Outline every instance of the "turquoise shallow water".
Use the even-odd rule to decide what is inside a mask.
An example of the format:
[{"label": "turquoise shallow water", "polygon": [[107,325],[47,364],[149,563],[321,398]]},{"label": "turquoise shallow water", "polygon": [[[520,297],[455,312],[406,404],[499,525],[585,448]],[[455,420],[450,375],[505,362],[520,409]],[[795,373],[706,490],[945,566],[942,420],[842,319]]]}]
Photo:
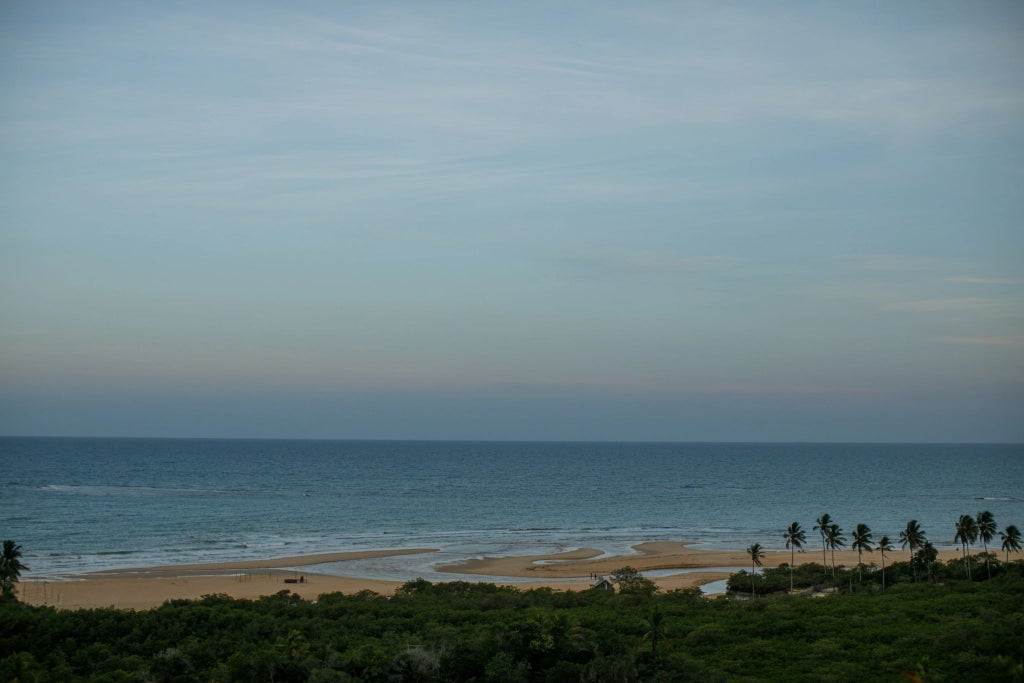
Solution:
[{"label": "turquoise shallow water", "polygon": [[0,535],[22,544],[31,576],[48,576],[99,569],[255,558],[341,550],[422,547],[439,548],[439,553],[364,563],[361,574],[401,579],[429,576],[435,565],[475,556],[550,552],[586,546],[618,553],[641,541],[692,540],[706,547],[742,548],[754,540],[769,548],[782,548],[782,529],[796,519],[809,531],[818,515],[826,511],[846,530],[861,522],[893,538],[911,517],[919,520],[934,544],[951,546],[955,519],[961,514],[992,510],[1001,529],[1007,524],[1024,525],[1024,445],[530,443],[23,438],[0,438]]}]

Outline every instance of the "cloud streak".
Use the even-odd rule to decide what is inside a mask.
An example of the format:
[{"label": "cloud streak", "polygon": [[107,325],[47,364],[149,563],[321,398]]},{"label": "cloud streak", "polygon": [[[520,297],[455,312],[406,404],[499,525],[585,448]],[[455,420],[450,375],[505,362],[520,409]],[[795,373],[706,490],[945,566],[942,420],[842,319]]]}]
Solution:
[{"label": "cloud streak", "polygon": [[953,298],[922,300],[891,303],[882,307],[882,311],[893,312],[924,313],[938,313],[968,311],[983,309],[989,309],[999,305],[998,301],[988,298],[966,297]]},{"label": "cloud streak", "polygon": [[966,276],[957,276],[948,278],[947,279],[948,282],[967,284],[994,285],[1012,285],[1021,284],[1022,280],[1010,278],[978,277]]},{"label": "cloud streak", "polygon": [[1015,347],[1023,345],[1021,340],[1007,337],[939,337],[940,341],[951,344],[997,347]]},{"label": "cloud streak", "polygon": [[[763,40],[767,23],[792,39],[793,30],[783,30],[795,17],[790,12],[698,10],[679,6],[644,26],[651,34],[644,44],[621,48],[605,39],[605,31],[613,29],[596,15],[593,33],[582,33],[570,44],[555,32],[524,34],[509,30],[496,37],[476,22],[487,22],[486,14],[470,11],[445,22],[432,12],[407,7],[401,12],[364,13],[344,20],[292,11],[265,21],[238,21],[194,14],[157,16],[126,33],[99,27],[86,36],[98,44],[140,52],[163,50],[176,57],[193,51],[208,56],[216,68],[202,75],[203,108],[196,117],[191,88],[163,93],[148,79],[133,76],[111,84],[123,88],[124,96],[113,98],[70,92],[64,101],[100,108],[106,103],[149,102],[156,105],[147,115],[154,132],[168,130],[167,114],[178,115],[215,135],[241,123],[246,128],[292,120],[373,127],[375,121],[400,129],[444,131],[494,146],[645,126],[744,123],[773,120],[820,122],[881,134],[932,131],[981,120],[989,113],[1007,117],[1024,113],[1024,94],[976,77],[986,62],[964,48],[965,68],[926,73],[904,66],[898,76],[879,76],[854,65],[879,60],[871,41],[855,34],[836,35],[829,18],[803,19],[797,45]],[[818,51],[839,38],[845,51],[828,50],[831,72],[804,58],[804,48]],[[25,122],[43,117],[67,121],[76,107],[22,111]],[[925,68],[937,57],[929,52],[927,28],[911,45]],[[645,12],[624,12],[626,21],[637,23]],[[96,49],[85,40],[64,50]],[[606,22],[622,19],[607,11]],[[104,134],[117,136],[117,125]],[[229,116],[242,108],[245,117]]]},{"label": "cloud streak", "polygon": [[855,271],[878,272],[901,272],[946,271],[963,268],[967,265],[964,261],[946,256],[939,256],[923,254],[912,254],[879,253],[875,254],[858,254],[842,256],[836,259],[846,270]]}]

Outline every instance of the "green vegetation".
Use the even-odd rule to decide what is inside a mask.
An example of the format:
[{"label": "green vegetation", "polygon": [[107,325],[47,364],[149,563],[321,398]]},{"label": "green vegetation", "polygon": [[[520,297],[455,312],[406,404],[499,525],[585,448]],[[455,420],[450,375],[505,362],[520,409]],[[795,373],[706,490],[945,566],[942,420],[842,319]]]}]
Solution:
[{"label": "green vegetation", "polygon": [[[977,532],[982,541],[984,553],[987,557],[988,551],[987,543],[992,541],[996,534],[997,528],[993,514],[989,511],[982,511],[977,514],[976,522]],[[989,578],[991,578],[991,570],[986,561],[986,568],[988,571]]]},{"label": "green vegetation", "polygon": [[910,520],[907,524],[904,530],[899,533],[899,540],[903,548],[909,547],[911,554],[911,565],[914,570],[914,579],[917,580],[916,568],[917,570],[916,553],[917,549],[923,546],[926,541],[924,532],[919,523],[915,520]]},{"label": "green vegetation", "polygon": [[[706,600],[696,589],[648,595],[513,589],[488,584],[409,582],[390,599],[368,592],[352,595],[330,594],[311,604],[285,591],[253,602],[212,595],[198,601],[174,601],[154,610],[132,612],[109,609],[65,611],[4,601],[0,608],[0,680],[40,681],[389,681],[755,681],[902,680],[905,673],[922,670],[933,680],[1008,681],[1024,659],[1024,561],[1010,564],[992,562],[992,581],[946,580],[944,585],[910,582],[908,567],[894,572],[888,592],[877,592],[866,586],[817,600],[780,594],[749,601],[730,597]],[[790,580],[788,568],[768,571],[764,589],[776,579],[784,591]],[[822,564],[798,568],[796,579],[822,580]]]},{"label": "green vegetation", "polygon": [[[791,567],[795,566],[795,554],[796,550],[801,550],[806,541],[806,535],[798,521],[793,521],[784,534],[785,544],[786,548],[791,550]],[[792,578],[791,573],[791,589],[793,589]]]},{"label": "green vegetation", "polygon": [[1006,560],[1009,561],[1009,555],[1010,551],[1017,552],[1021,551],[1021,531],[1014,525],[1010,525],[1005,528],[1004,532],[999,533],[1002,541],[1001,547],[1006,553]]},{"label": "green vegetation", "polygon": [[[864,569],[872,570],[864,587],[884,591],[887,583],[897,583],[911,579],[916,583],[922,574],[932,584],[949,579],[974,581],[973,565],[984,561],[987,579],[1007,570],[989,550],[987,544],[997,535],[997,525],[991,511],[981,511],[974,517],[964,514],[956,521],[954,539],[962,548],[962,565],[957,568],[955,560],[944,564],[937,562],[938,552],[927,539],[924,531],[916,520],[910,520],[898,536],[901,545],[911,551],[910,561],[887,566],[885,553],[894,550],[890,537],[883,535],[874,543],[872,530],[866,524],[858,523],[853,532],[851,548],[857,551],[856,579],[858,584],[864,584]],[[787,590],[781,579],[781,572],[789,571],[789,591],[793,593],[797,588],[834,591],[847,585],[853,593],[853,578],[845,567],[836,567],[834,551],[847,545],[838,525],[827,512],[819,517],[814,528],[821,535],[823,554],[822,574],[815,574],[819,565],[807,564],[799,567],[799,581],[793,562],[796,549],[801,547],[805,538],[798,522],[794,521],[782,534],[787,549],[791,549],[791,563],[756,576],[752,565],[752,573],[740,572],[729,578],[728,591],[745,592],[744,583],[750,580],[750,594],[755,597],[758,591],[771,593]],[[1009,525],[999,535],[1009,565],[1009,552],[1021,550],[1021,533],[1015,525]],[[881,569],[863,564],[863,554],[877,549],[881,558]],[[970,548],[980,538],[984,551],[975,557],[971,555]],[[832,549],[831,569],[827,562],[826,549]],[[758,543],[746,550],[753,557],[752,550]],[[992,561],[997,562],[994,574]]]},{"label": "green vegetation", "polygon": [[761,546],[758,542],[749,546],[746,550],[747,554],[751,557],[751,591],[752,595],[756,595],[754,580],[755,575],[755,567],[761,567],[764,554]]},{"label": "green vegetation", "polygon": [[826,535],[829,527],[832,522],[831,516],[827,513],[820,516],[816,521],[816,525],[812,529],[818,531],[821,537],[822,543],[823,560],[822,565],[827,567],[826,550]]},{"label": "green vegetation", "polygon": [[846,545],[846,540],[840,531],[842,531],[838,524],[832,523],[825,529],[825,538],[827,546],[831,550],[832,568],[833,579],[836,574],[835,549],[843,549]]},{"label": "green vegetation", "polygon": [[871,529],[865,523],[858,524],[853,534],[853,539],[850,547],[858,552],[858,579],[862,579],[861,568],[863,564],[862,559],[863,552],[873,552],[872,537]]},{"label": "green vegetation", "polygon": [[22,571],[28,570],[28,567],[21,562],[21,546],[10,540],[5,540],[0,555],[0,597],[7,599],[13,598],[14,592],[14,584],[18,582]]},{"label": "green vegetation", "polygon": [[888,536],[884,535],[878,541],[877,547],[880,553],[882,563],[881,570],[881,590],[885,590],[885,573],[886,568],[885,563],[885,553],[893,550],[894,548]]},{"label": "green vegetation", "polygon": [[954,541],[961,544],[964,559],[964,563],[969,579],[970,575],[969,548],[976,541],[978,534],[977,524],[973,517],[965,514],[961,516],[955,526],[955,530]]},{"label": "green vegetation", "polygon": [[[742,595],[750,595],[753,587],[755,595],[786,592],[882,592],[886,586],[915,582],[915,572],[926,574],[928,583],[941,584],[952,581],[984,582],[988,579],[983,575],[973,573],[968,577],[968,569],[960,558],[943,563],[936,560],[937,554],[930,544],[925,545],[930,550],[922,549],[914,561],[893,563],[881,568],[871,565],[860,565],[850,569],[839,564],[834,578],[818,563],[809,563],[794,567],[784,563],[776,568],[766,568],[757,574],[741,571],[731,575],[727,583],[727,591]],[[987,560],[993,577],[1020,571],[1024,561],[1019,560],[1008,564],[1000,561],[993,553],[972,556],[971,561],[977,566]]]},{"label": "green vegetation", "polygon": [[649,596],[654,594],[658,589],[657,585],[649,579],[644,577],[639,571],[630,566],[626,566],[614,571],[609,577],[617,586],[618,592],[622,594],[644,595]]}]

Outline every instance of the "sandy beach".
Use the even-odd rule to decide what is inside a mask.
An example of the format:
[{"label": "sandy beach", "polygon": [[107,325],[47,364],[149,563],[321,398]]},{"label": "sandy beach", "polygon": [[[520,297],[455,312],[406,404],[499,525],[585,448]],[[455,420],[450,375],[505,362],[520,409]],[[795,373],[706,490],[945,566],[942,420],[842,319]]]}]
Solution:
[{"label": "sandy beach", "polygon": [[[150,609],[174,599],[197,599],[205,595],[225,594],[235,598],[253,599],[287,590],[311,601],[328,592],[355,593],[366,590],[390,596],[403,582],[335,576],[303,572],[301,568],[324,563],[428,553],[436,549],[414,549],[327,553],[249,561],[113,570],[77,575],[62,581],[39,581],[28,578],[19,585],[19,597],[28,604],[51,605],[63,609],[110,607],[122,609]],[[595,583],[591,576],[604,576],[627,565],[644,572],[680,569],[688,573],[651,577],[664,590],[694,587],[725,578],[733,571],[750,566],[749,558],[744,551],[712,551],[693,548],[682,542],[638,543],[634,554],[607,556],[594,549],[582,549],[551,555],[476,558],[437,568],[443,572],[496,577],[494,583],[502,584],[501,577],[517,577],[531,580],[512,584],[522,589],[546,586],[560,590],[583,590]],[[763,566],[772,567],[791,561],[789,551],[766,552]],[[852,567],[857,561],[857,552],[843,551],[835,553],[837,563]],[[821,560],[821,555],[812,551],[797,554],[796,564]],[[909,552],[887,552],[887,563],[907,560]],[[939,557],[944,560],[958,556],[954,551],[943,551]],[[877,553],[863,557],[865,562],[878,561]]]}]

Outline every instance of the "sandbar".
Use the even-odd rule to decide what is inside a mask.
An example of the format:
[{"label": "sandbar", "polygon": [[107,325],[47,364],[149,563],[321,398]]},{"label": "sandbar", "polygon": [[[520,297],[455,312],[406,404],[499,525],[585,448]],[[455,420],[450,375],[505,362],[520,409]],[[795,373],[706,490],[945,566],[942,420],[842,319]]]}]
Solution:
[{"label": "sandbar", "polygon": [[388,549],[324,553],[241,561],[177,565],[151,567],[147,568],[103,570],[80,576],[118,578],[139,577],[180,576],[184,574],[234,573],[239,572],[298,567],[327,563],[438,552],[437,548],[415,548],[413,549]]},{"label": "sandbar", "polygon": [[[442,572],[497,576],[511,576],[544,579],[554,579],[574,576],[607,575],[627,565],[642,572],[646,571],[716,567],[734,567],[738,570],[751,567],[750,557],[742,550],[710,550],[693,548],[690,542],[647,542],[632,547],[636,554],[605,556],[596,549],[581,549],[553,555],[489,557],[471,559],[437,568]],[[766,551],[762,563],[765,567],[775,567],[791,561],[791,551]],[[835,552],[836,565],[857,566],[858,552],[848,550]],[[795,565],[823,561],[820,552],[808,551],[795,553]],[[909,560],[909,551],[886,552],[886,563]],[[866,563],[880,563],[878,553],[863,553],[861,560]],[[954,551],[941,551],[939,559],[945,560],[958,556]],[[830,566],[833,556],[829,554],[827,560]],[[660,586],[663,581],[655,579]]]}]

